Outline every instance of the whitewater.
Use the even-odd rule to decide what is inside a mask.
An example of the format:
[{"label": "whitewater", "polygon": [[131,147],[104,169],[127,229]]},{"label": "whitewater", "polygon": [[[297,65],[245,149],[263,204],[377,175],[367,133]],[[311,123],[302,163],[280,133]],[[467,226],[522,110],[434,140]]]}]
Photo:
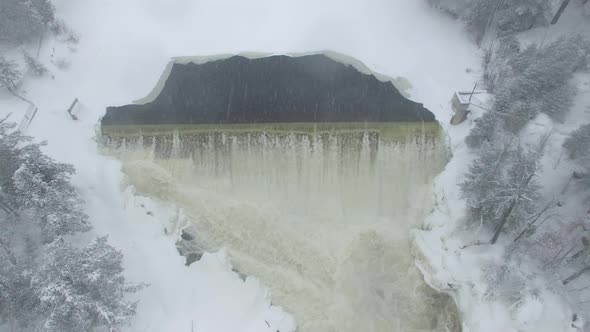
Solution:
[{"label": "whitewater", "polygon": [[446,164],[447,150],[441,139],[438,125],[434,123],[394,123],[379,125],[379,129],[363,128],[364,123],[338,133],[336,129],[307,133],[286,128],[279,132],[240,126],[240,132],[181,133],[177,130],[156,136],[122,137],[106,143],[106,150],[123,161],[123,171],[139,193],[165,201],[181,208],[184,217],[168,231],[189,233],[193,246],[207,251],[226,250],[235,269],[241,273],[258,277],[271,289],[275,303],[284,307],[298,318],[299,331],[458,331],[460,326],[454,305],[448,296],[438,294],[426,286],[414,265],[411,253],[410,229],[420,226],[432,206],[430,189],[434,177]]}]

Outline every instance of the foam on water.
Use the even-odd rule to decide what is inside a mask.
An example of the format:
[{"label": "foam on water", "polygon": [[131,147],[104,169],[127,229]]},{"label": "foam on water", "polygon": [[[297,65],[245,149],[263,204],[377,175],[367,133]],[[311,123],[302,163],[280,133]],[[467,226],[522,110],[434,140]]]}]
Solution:
[{"label": "foam on water", "polygon": [[110,140],[109,151],[119,157],[130,182],[142,193],[177,204],[186,214],[196,235],[195,242],[208,250],[226,248],[236,269],[242,273],[260,278],[272,291],[273,301],[293,313],[298,321],[300,331],[456,331],[460,329],[454,306],[449,298],[434,292],[426,286],[414,265],[411,250],[410,230],[419,226],[432,207],[431,196],[432,179],[443,169],[447,157],[445,147],[434,136],[407,134],[403,139],[387,139],[386,131],[362,129],[343,132],[305,132],[229,131],[192,133],[175,131],[132,138],[115,138]]}]

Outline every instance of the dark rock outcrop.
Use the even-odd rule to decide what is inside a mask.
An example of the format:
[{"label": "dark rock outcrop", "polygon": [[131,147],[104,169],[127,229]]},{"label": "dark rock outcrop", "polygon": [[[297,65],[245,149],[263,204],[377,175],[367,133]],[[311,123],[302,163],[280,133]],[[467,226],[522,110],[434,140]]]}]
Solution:
[{"label": "dark rock outcrop", "polygon": [[240,56],[199,64],[174,64],[160,94],[151,102],[144,104],[134,104],[117,107],[108,107],[106,115],[102,118],[102,125],[155,124],[206,124],[304,122],[365,122],[420,121],[434,121],[434,115],[420,104],[406,98],[389,82],[382,82],[372,75],[363,74],[354,68],[336,61],[324,55],[317,54],[298,57],[278,56],[250,59]]}]

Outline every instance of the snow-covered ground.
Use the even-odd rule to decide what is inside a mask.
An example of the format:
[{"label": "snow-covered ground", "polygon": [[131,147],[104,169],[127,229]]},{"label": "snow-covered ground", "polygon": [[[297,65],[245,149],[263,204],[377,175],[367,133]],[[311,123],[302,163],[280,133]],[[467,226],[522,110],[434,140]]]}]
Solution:
[{"label": "snow-covered ground", "polygon": [[[475,119],[484,113],[482,109],[472,107],[473,115],[462,125],[448,129],[453,157],[446,169],[439,177],[434,189],[437,205],[425,224],[426,231],[415,231],[415,239],[424,256],[416,261],[433,287],[453,293],[464,318],[463,324],[467,331],[585,331],[583,319],[588,319],[588,306],[579,305],[578,291],[572,288],[566,289],[560,281],[565,277],[548,273],[547,268],[538,266],[526,256],[519,256],[503,251],[514,238],[510,237],[502,244],[493,246],[488,244],[488,234],[469,234],[461,225],[466,211],[458,185],[461,181],[473,156],[463,142]],[[575,103],[565,123],[555,123],[545,115],[540,115],[528,124],[521,136],[523,144],[536,144],[546,135],[550,134],[542,164],[542,174],[540,178],[547,201],[561,202],[558,209],[553,212],[558,223],[562,227],[575,218],[583,218],[587,212],[573,186],[567,186],[574,168],[563,154],[562,144],[567,135],[581,124],[589,121],[588,107],[590,99],[590,75],[582,72],[574,77],[572,84],[578,87]],[[578,33],[588,36],[590,32],[589,7],[573,1],[556,25],[533,29],[517,35],[522,43],[546,44],[564,35]],[[506,298],[498,287],[512,288],[504,291],[521,294],[512,301]],[[548,242],[540,241],[527,250],[543,250],[553,244]],[[480,238],[484,240],[484,244],[476,243]],[[504,271],[503,276],[493,271]],[[485,101],[486,96],[477,96]]]},{"label": "snow-covered ground", "polygon": [[[26,97],[35,102],[40,110],[28,130],[29,134],[49,141],[48,152],[58,160],[72,163],[78,171],[73,180],[87,201],[87,210],[98,234],[110,234],[110,241],[124,252],[127,275],[132,281],[142,281],[151,284],[137,295],[141,303],[130,331],[293,331],[295,327],[293,317],[271,304],[269,291],[253,277],[244,282],[234,273],[222,253],[208,255],[188,269],[176,251],[173,236],[166,236],[164,229],[170,218],[178,217],[173,207],[157,205],[148,199],[135,195],[132,188],[125,188],[119,162],[99,155],[95,138],[97,122],[107,106],[125,104],[145,96],[153,87],[171,57],[245,52],[267,52],[279,54],[331,50],[357,58],[374,71],[393,77],[406,77],[412,85],[409,93],[412,99],[425,104],[449,132],[450,143],[455,156],[441,177],[435,191],[437,199],[456,200],[458,196],[455,186],[469,156],[461,142],[469,124],[450,129],[448,123],[452,114],[449,102],[454,90],[469,90],[478,76],[480,53],[469,40],[459,23],[446,17],[419,0],[319,1],[308,0],[292,1],[261,0],[257,1],[221,0],[185,1],[177,0],[77,1],[56,1],[59,16],[63,18],[79,33],[81,40],[77,46],[48,40],[44,43],[40,60],[48,65],[54,77],[26,81]],[[539,315],[535,327],[545,325],[547,331],[561,331],[569,313],[558,301],[538,303],[533,300],[519,312],[516,320],[504,316],[511,313],[499,303],[484,304],[478,297],[482,293],[462,291],[471,281],[476,289],[482,273],[476,270],[478,254],[464,255],[462,260],[457,260],[453,251],[460,243],[442,240],[449,232],[436,231],[418,234],[419,244],[431,261],[432,268],[423,267],[431,284],[445,290],[450,290],[445,281],[463,286],[456,293],[465,322],[464,329],[471,331],[529,330],[531,319],[525,309]],[[463,211],[461,206],[440,203],[429,221],[430,227],[450,230]],[[15,120],[24,115],[25,103],[5,93],[0,100],[1,113],[12,112]],[[74,123],[65,111],[75,97],[81,101],[80,120]],[[71,63],[66,71],[59,70],[49,62],[53,59],[65,58]],[[471,268],[458,280],[458,272],[466,261]],[[554,315],[537,311],[539,305]]]}]

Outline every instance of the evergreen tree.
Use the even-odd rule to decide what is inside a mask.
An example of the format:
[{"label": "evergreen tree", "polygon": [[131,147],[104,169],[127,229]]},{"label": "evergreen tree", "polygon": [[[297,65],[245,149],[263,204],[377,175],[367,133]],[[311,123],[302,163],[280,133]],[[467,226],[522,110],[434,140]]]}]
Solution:
[{"label": "evergreen tree", "polygon": [[466,0],[464,5],[459,5],[462,9],[458,14],[465,22],[470,30],[474,35],[478,44],[489,29],[494,30],[499,38],[510,36],[520,32],[525,31],[534,27],[547,25],[552,15],[551,7],[548,0],[515,0],[509,1],[487,0]]},{"label": "evergreen tree", "polygon": [[466,138],[466,144],[471,148],[478,148],[486,142],[491,142],[494,138],[497,129],[498,119],[499,115],[494,112],[486,112],[479,118],[475,122],[475,126],[471,130],[469,134]]},{"label": "evergreen tree", "polygon": [[14,129],[16,125],[4,119],[0,121],[0,202],[0,326],[6,324],[11,330],[26,331],[90,331],[97,327],[106,327],[113,331],[130,320],[135,311],[135,304],[125,299],[126,294],[137,291],[140,287],[127,284],[122,274],[122,254],[107,243],[106,237],[99,238],[84,248],[77,249],[63,239],[63,235],[80,233],[90,229],[88,218],[82,211],[82,200],[68,179],[75,169],[70,165],[56,162],[42,153],[40,144],[31,142],[31,138]]},{"label": "evergreen tree", "polygon": [[570,82],[565,82],[561,85],[548,90],[540,100],[538,108],[540,112],[547,114],[550,117],[560,122],[564,121],[567,114],[574,104],[574,98],[576,91],[576,87],[568,83]]},{"label": "evergreen tree", "polygon": [[122,254],[109,245],[106,237],[100,237],[82,249],[75,248],[62,239],[58,239],[47,247],[47,252],[44,256],[43,263],[32,279],[32,286],[36,295],[40,300],[39,310],[42,317],[46,318],[42,325],[42,331],[63,332],[88,331],[96,327],[105,327],[113,330],[127,323],[135,313],[136,303],[125,300],[126,293],[137,291],[139,286],[127,284],[122,274]]},{"label": "evergreen tree", "polygon": [[3,192],[10,195],[16,208],[29,213],[33,219],[39,223],[46,241],[50,242],[57,236],[87,231],[91,229],[86,216],[81,210],[83,201],[69,181],[70,177],[74,172],[74,168],[67,164],[58,163],[41,152],[41,144],[30,143],[31,139],[13,130],[16,125],[3,122],[0,125],[0,152],[3,157],[0,163],[0,178]]},{"label": "evergreen tree", "polygon": [[495,93],[496,89],[503,86],[505,80],[513,76],[513,73],[518,69],[511,68],[510,61],[517,57],[514,55],[521,53],[521,46],[519,41],[514,37],[510,36],[508,37],[501,38],[495,43],[496,47],[491,49],[486,50],[486,55],[484,59],[484,73],[483,77],[487,90],[491,93]]},{"label": "evergreen tree", "polygon": [[29,71],[32,75],[36,77],[40,77],[45,75],[48,73],[48,69],[39,61],[30,55],[28,52],[24,51],[23,54],[24,59]]},{"label": "evergreen tree", "polygon": [[507,64],[510,70],[512,70],[515,76],[522,75],[530,66],[534,61],[537,56],[538,52],[538,46],[535,44],[531,44],[527,46],[521,51],[511,52],[508,56],[508,60]]},{"label": "evergreen tree", "polygon": [[482,144],[479,150],[478,156],[469,167],[464,182],[460,184],[461,190],[473,217],[478,221],[484,219],[489,220],[493,218],[495,207],[486,203],[492,200],[492,196],[503,183],[501,180],[503,167],[506,159],[509,153],[509,147],[508,143],[502,144],[491,144],[486,142]]},{"label": "evergreen tree", "polygon": [[2,0],[0,3],[0,42],[7,42],[15,44],[26,42],[38,37],[46,31],[55,19],[53,6],[49,0]]},{"label": "evergreen tree", "polygon": [[496,215],[497,225],[491,243],[495,243],[504,229],[507,222],[511,221],[511,224],[519,224],[525,217],[533,212],[541,197],[539,193],[540,187],[536,178],[539,165],[540,153],[526,152],[522,147],[518,147],[513,153],[506,171],[506,175],[502,180],[503,184],[493,192],[492,198],[485,203],[496,206]]},{"label": "evergreen tree", "polygon": [[23,149],[27,149],[30,144],[31,138],[22,135],[19,131],[15,130],[16,124],[8,121],[7,118],[0,120],[0,154],[3,158],[0,158],[0,186],[5,192],[10,183],[16,169],[20,166],[21,160],[20,156]]},{"label": "evergreen tree", "polygon": [[509,35],[513,35],[520,32],[528,30],[536,26],[541,26],[546,25],[550,22],[547,16],[551,14],[550,11],[549,1],[545,0],[512,0],[512,1],[504,1],[498,10],[497,16],[497,24],[498,34],[500,37]]},{"label": "evergreen tree", "polygon": [[590,240],[586,237],[582,237],[580,243],[581,241],[581,246],[574,254],[569,257],[566,262],[575,269],[573,273],[571,273],[561,281],[565,285],[566,285],[576,280],[581,276],[590,271]]},{"label": "evergreen tree", "polygon": [[507,224],[512,226],[520,223],[526,215],[531,213],[536,206],[540,198],[538,185],[535,177],[538,171],[540,154],[525,151],[521,146],[514,150],[510,150],[510,143],[498,144],[489,144],[485,143],[479,151],[478,158],[470,165],[465,181],[460,185],[463,195],[467,202],[473,220],[495,228],[492,243],[495,243]]},{"label": "evergreen tree", "polygon": [[488,26],[491,22],[497,6],[497,0],[479,0],[477,1],[472,1],[468,2],[462,15],[462,19],[464,20],[474,36],[477,44],[480,44]]},{"label": "evergreen tree", "polygon": [[30,286],[31,278],[31,269],[26,265],[30,265],[23,262],[16,264],[6,264],[0,259],[2,266],[0,269],[0,323],[8,324],[14,331],[26,331],[33,330],[36,321],[38,317],[34,312],[39,303],[38,298],[34,295]]},{"label": "evergreen tree", "polygon": [[81,210],[83,202],[73,186],[69,182],[70,175],[74,173],[74,168],[70,165],[57,163],[37,150],[32,150],[36,153],[25,156],[20,168],[14,173],[13,180],[15,200],[20,210],[29,209],[33,211],[35,219],[39,224],[47,241],[51,241],[58,236],[88,231],[90,227],[87,216]]},{"label": "evergreen tree", "polygon": [[580,169],[575,175],[581,188],[586,189],[590,189],[590,124],[585,124],[573,131],[563,144],[564,149],[567,151],[569,156]]},{"label": "evergreen tree", "polygon": [[588,42],[580,36],[567,38],[562,38],[543,48],[532,45],[515,55],[507,63],[512,70],[512,75],[502,78],[500,87],[495,91],[494,102],[492,106],[493,111],[506,114],[503,118],[504,128],[515,134],[530,120],[541,112],[545,113],[555,120],[562,121],[572,105],[576,89],[568,84],[575,71],[585,67],[590,49]]},{"label": "evergreen tree", "polygon": [[586,158],[590,156],[590,123],[581,125],[578,129],[573,131],[565,141],[563,145],[569,155],[570,159],[581,159]]},{"label": "evergreen tree", "polygon": [[0,54],[0,86],[5,87],[11,89],[16,87],[16,83],[20,80],[21,76],[21,72],[19,71],[18,66],[15,62],[7,60]]}]

